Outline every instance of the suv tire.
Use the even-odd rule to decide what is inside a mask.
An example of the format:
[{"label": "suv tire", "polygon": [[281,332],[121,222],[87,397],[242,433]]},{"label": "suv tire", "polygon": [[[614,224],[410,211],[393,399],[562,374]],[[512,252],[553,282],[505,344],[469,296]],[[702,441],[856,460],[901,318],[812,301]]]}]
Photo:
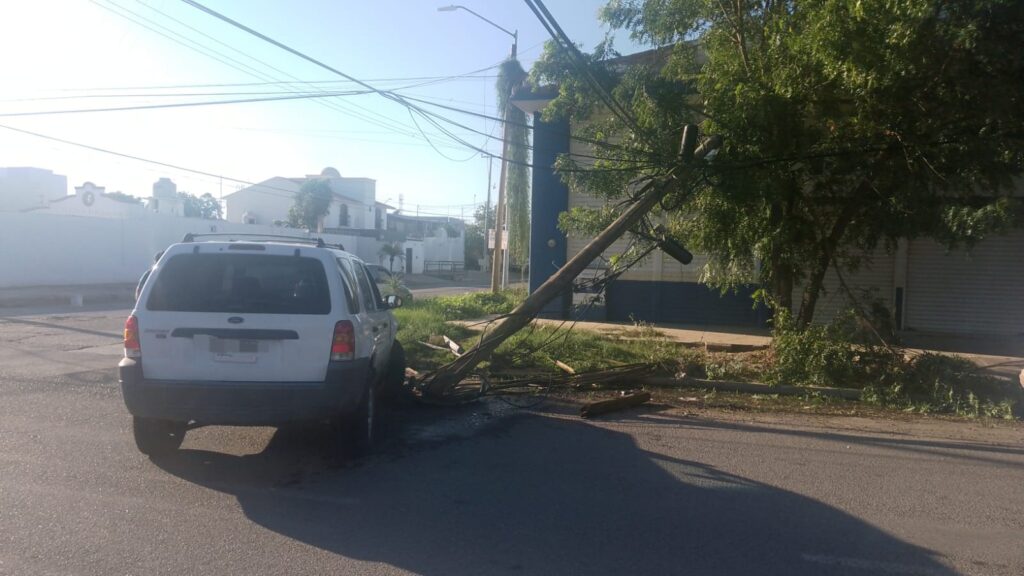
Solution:
[{"label": "suv tire", "polygon": [[187,428],[185,424],[162,420],[142,418],[135,416],[133,420],[133,434],[136,445],[139,451],[149,456],[155,456],[169,453],[175,451],[181,446]]},{"label": "suv tire", "polygon": [[347,456],[360,457],[370,453],[376,438],[379,427],[378,416],[378,394],[372,378],[367,384],[365,393],[357,409],[349,415],[343,416],[336,421],[334,426],[336,436],[341,446],[343,454]]},{"label": "suv tire", "polygon": [[381,387],[382,397],[387,400],[395,400],[401,397],[405,392],[405,382],[406,356],[403,348],[399,341],[395,340],[393,344]]}]

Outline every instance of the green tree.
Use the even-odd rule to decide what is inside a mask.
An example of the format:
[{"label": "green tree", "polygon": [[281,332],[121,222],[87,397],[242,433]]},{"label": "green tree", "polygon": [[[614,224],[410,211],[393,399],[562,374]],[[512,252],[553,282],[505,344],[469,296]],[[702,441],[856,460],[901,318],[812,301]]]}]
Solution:
[{"label": "green tree", "polygon": [[[484,205],[478,205],[474,212],[474,221],[466,225],[465,229],[464,242],[465,268],[470,269],[479,269],[480,263],[487,255],[487,244],[486,231],[493,226],[494,220],[493,209],[489,209]],[[485,223],[485,212],[487,221]]]},{"label": "green tree", "polygon": [[218,220],[222,218],[222,207],[219,201],[209,193],[205,193],[200,197],[184,192],[179,192],[183,207],[183,215],[187,217]]},{"label": "green tree", "polygon": [[527,75],[518,60],[509,59],[502,63],[496,84],[499,108],[505,110],[505,117],[508,123],[505,134],[509,142],[509,162],[506,175],[507,219],[509,234],[509,253],[513,262],[523,267],[528,256],[530,225],[530,205],[529,194],[530,188],[528,168],[529,156],[528,152],[529,142],[526,113],[508,102],[514,89],[523,84]]},{"label": "green tree", "polygon": [[321,179],[310,179],[305,181],[295,195],[293,206],[289,209],[288,220],[289,225],[298,228],[320,231],[322,227],[323,219],[329,212],[330,204],[333,198],[333,193],[327,180]]},{"label": "green tree", "polygon": [[[677,0],[611,0],[600,14],[605,23],[659,49],[663,65],[627,60],[608,65],[612,52],[607,41],[586,57],[598,79],[630,113],[638,125],[633,128],[600,106],[598,96],[564,54],[549,46],[532,71],[535,83],[558,82],[561,94],[545,114],[568,115],[585,127],[580,132],[606,144],[594,146],[598,171],[572,172],[583,164],[564,157],[558,162],[568,183],[614,200],[624,197],[637,177],[665,174],[676,163],[681,126],[698,122],[704,134],[722,134],[725,144],[696,180],[674,189],[661,206],[672,232],[694,249],[709,256],[705,281],[724,289],[752,283],[760,284],[778,307],[795,309],[798,327],[810,324],[828,267],[854,270],[877,248],[893,249],[898,238],[932,236],[950,243],[973,243],[1016,222],[1011,179],[1021,172],[1024,105],[1020,88],[1024,70],[1020,39],[1024,33],[1024,3],[1013,0],[821,0],[808,2]],[[562,218],[566,229],[594,230],[610,215],[576,210]]]},{"label": "green tree", "polygon": [[403,263],[405,258],[404,250],[401,244],[397,242],[383,244],[380,249],[379,252],[381,259],[387,258],[389,263],[389,271],[393,272],[393,266],[396,259]]}]

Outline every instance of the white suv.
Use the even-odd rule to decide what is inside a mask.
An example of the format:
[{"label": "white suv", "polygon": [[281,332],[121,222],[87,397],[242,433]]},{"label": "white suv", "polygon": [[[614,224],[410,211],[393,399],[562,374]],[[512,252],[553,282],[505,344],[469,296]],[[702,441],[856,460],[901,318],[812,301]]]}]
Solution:
[{"label": "white suv", "polygon": [[395,338],[397,325],[390,310],[402,304],[398,297],[382,299],[363,262],[344,250],[327,247],[320,240],[278,239],[267,241],[196,241],[197,235],[187,235],[182,243],[171,245],[156,263],[125,326],[124,356],[118,367],[124,401],[133,418],[134,437],[139,450],[150,455],[178,449],[188,428],[200,425],[280,425],[300,421],[330,421],[363,450],[373,441],[378,394],[387,387],[400,388],[404,374],[404,353]]}]

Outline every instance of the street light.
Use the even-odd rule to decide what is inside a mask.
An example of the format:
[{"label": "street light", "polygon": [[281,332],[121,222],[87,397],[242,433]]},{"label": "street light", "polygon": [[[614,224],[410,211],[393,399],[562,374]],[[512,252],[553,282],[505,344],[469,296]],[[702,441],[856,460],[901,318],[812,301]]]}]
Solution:
[{"label": "street light", "polygon": [[[499,181],[499,191],[494,225],[495,233],[494,253],[491,260],[492,268],[491,288],[493,292],[497,292],[506,285],[507,281],[509,260],[507,250],[501,248],[508,241],[503,239],[507,215],[506,199],[505,195],[507,164],[509,153],[508,114],[508,98],[506,98],[506,109],[501,113],[505,119],[503,136],[502,159]],[[473,15],[512,37],[511,60],[516,60],[517,54],[518,31],[510,31],[476,12],[462,5],[439,6],[437,10],[441,12],[453,12],[461,9]],[[488,205],[489,203],[490,183],[488,189]],[[486,211],[485,213],[485,229],[486,227]],[[489,181],[490,179],[490,165],[489,167]]]},{"label": "street light", "polygon": [[436,8],[440,12],[453,12],[461,9],[466,11],[505,33],[513,38],[513,42],[511,52],[511,58],[516,60],[517,54],[518,31],[511,31],[499,25],[476,12],[462,5],[449,5]]}]

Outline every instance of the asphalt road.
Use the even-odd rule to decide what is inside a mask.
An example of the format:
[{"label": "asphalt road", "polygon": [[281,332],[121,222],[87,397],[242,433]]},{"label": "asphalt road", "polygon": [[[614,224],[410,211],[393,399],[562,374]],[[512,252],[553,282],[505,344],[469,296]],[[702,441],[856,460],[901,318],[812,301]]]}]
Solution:
[{"label": "asphalt road", "polygon": [[654,407],[588,423],[558,405],[525,412],[497,402],[452,409],[406,407],[390,413],[388,436],[377,455],[345,464],[324,456],[320,430],[204,428],[190,432],[179,454],[152,462],[135,451],[114,375],[124,311],[78,311],[68,314],[0,316],[0,575],[63,574],[392,574],[467,575],[509,574],[870,575],[1024,574],[1024,430],[975,424],[685,412]]}]

